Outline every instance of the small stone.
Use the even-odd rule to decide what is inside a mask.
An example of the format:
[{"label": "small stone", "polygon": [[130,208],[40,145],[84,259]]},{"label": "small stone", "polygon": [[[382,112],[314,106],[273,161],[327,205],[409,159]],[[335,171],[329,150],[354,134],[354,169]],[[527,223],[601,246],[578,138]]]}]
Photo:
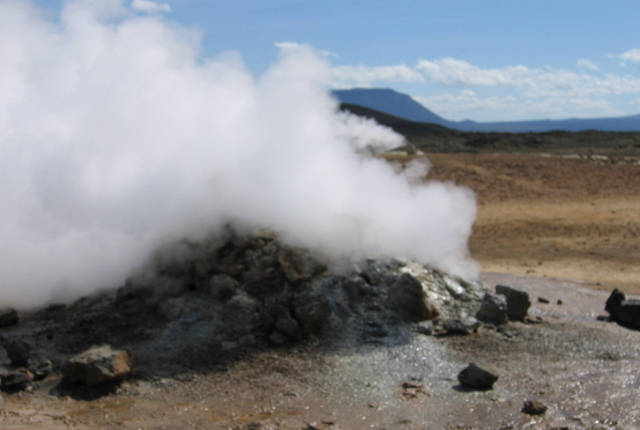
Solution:
[{"label": "small stone", "polygon": [[496,324],[504,324],[508,322],[507,303],[505,296],[489,293],[485,293],[480,309],[476,315],[477,319],[484,322]]},{"label": "small stone", "polygon": [[41,380],[47,377],[51,372],[53,368],[53,363],[49,360],[46,360],[39,362],[29,368],[29,371],[33,374],[34,380]]},{"label": "small stone", "polygon": [[12,308],[9,307],[5,308],[0,308],[0,328],[4,328],[12,326],[18,324],[19,320],[19,316],[16,310]]},{"label": "small stone", "polygon": [[228,276],[217,275],[211,278],[210,283],[210,291],[212,295],[216,300],[220,301],[225,302],[235,295],[239,287],[239,283],[234,279]]},{"label": "small stone", "polygon": [[531,304],[529,294],[517,288],[505,285],[496,285],[496,293],[506,297],[507,305],[507,312],[510,320],[523,321],[526,317]]},{"label": "small stone", "polygon": [[524,404],[522,411],[523,412],[530,415],[543,415],[547,410],[547,406],[539,400],[527,400]]},{"label": "small stone", "polygon": [[403,273],[390,288],[389,302],[392,308],[411,321],[416,322],[435,319],[441,314],[436,307],[431,304],[427,298],[421,283],[415,277],[408,273]]},{"label": "small stone", "polygon": [[0,342],[13,366],[18,367],[27,367],[30,356],[31,347],[28,343],[20,339],[16,338],[9,338],[7,339],[2,339]]},{"label": "small stone", "polygon": [[469,318],[465,319],[449,319],[442,321],[441,327],[445,334],[451,334],[468,335],[474,332],[476,332],[480,324],[477,319],[473,318]]},{"label": "small stone", "polygon": [[247,347],[252,346],[256,344],[256,340],[253,334],[246,334],[239,339],[238,342],[240,346]]},{"label": "small stone", "polygon": [[133,358],[132,353],[128,350],[115,350],[109,345],[99,347],[95,347],[69,359],[63,370],[63,378],[65,382],[71,383],[75,383],[79,382],[89,386],[98,385],[122,380],[129,376],[132,371],[133,365]]},{"label": "small stone", "polygon": [[538,301],[539,303],[548,304],[550,303],[550,300],[546,298],[542,297],[538,297]]},{"label": "small stone", "polygon": [[606,303],[605,310],[610,313],[612,319],[622,325],[640,330],[640,300],[636,299],[627,299],[624,293],[617,289],[614,289]]},{"label": "small stone", "polygon": [[484,390],[493,388],[494,383],[498,380],[499,376],[498,372],[494,367],[485,363],[471,362],[466,368],[462,370],[458,376],[458,380],[462,386],[474,389]]},{"label": "small stone", "polygon": [[277,346],[282,346],[288,343],[289,340],[284,334],[277,331],[274,331],[269,337],[269,341],[272,345]]},{"label": "small stone", "polygon": [[1,383],[2,383],[1,387],[3,391],[11,393],[25,390],[31,386],[31,381],[34,379],[32,374],[26,369],[23,368],[3,375]]},{"label": "small stone", "polygon": [[415,328],[416,332],[420,333],[421,334],[429,336],[433,334],[434,329],[433,322],[431,321],[425,321],[417,324]]},{"label": "small stone", "polygon": [[275,329],[280,332],[286,335],[289,339],[294,340],[298,338],[300,334],[300,328],[298,323],[291,315],[288,309],[284,307],[281,307],[278,312],[276,318]]}]

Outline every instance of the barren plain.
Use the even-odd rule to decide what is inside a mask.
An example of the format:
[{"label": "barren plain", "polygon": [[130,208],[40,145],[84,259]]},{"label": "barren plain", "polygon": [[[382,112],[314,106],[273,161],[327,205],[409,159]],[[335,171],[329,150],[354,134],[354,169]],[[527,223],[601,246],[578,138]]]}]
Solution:
[{"label": "barren plain", "polygon": [[590,287],[607,291],[618,287],[629,293],[640,294],[640,158],[631,155],[607,156],[583,154],[541,153],[496,153],[492,154],[433,154],[429,156],[433,166],[430,177],[468,186],[476,192],[478,203],[478,214],[470,244],[472,256],[482,264],[483,271],[542,277],[575,279],[587,282]]}]

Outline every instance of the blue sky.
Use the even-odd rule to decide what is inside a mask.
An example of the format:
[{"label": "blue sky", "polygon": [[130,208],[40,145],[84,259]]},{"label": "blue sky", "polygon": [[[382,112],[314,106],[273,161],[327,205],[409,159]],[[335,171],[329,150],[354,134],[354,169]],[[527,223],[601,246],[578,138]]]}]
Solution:
[{"label": "blue sky", "polygon": [[[333,85],[337,88],[364,87],[392,88],[409,94],[437,114],[452,120],[472,119],[480,121],[617,116],[640,113],[640,7],[639,1],[530,0],[421,0],[369,1],[233,0],[134,0],[128,4],[140,14],[148,13],[199,31],[202,38],[202,54],[205,59],[230,50],[239,52],[248,68],[258,77],[277,59],[277,43],[290,42],[310,45],[326,54],[334,69]],[[55,2],[40,0],[38,4],[60,4]]]}]

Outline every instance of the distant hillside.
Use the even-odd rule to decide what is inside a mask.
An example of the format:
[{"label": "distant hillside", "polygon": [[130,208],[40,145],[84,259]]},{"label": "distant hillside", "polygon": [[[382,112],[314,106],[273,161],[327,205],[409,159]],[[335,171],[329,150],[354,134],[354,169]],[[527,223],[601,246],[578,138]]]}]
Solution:
[{"label": "distant hillside", "polygon": [[377,111],[413,121],[434,123],[446,126],[449,121],[445,120],[414,100],[408,95],[400,93],[390,89],[352,89],[348,90],[336,90],[332,93],[338,98],[341,103],[353,105],[357,105],[373,109]]},{"label": "distant hillside", "polygon": [[448,128],[438,124],[412,121],[360,106],[342,103],[341,109],[363,117],[371,118],[405,136],[407,143],[406,150],[420,150],[428,153],[447,152],[471,152],[475,153],[492,152],[532,152],[600,154],[615,155],[637,155],[640,148],[640,132],[610,132],[593,130],[574,132],[562,131],[517,133],[509,132],[488,132],[462,131]]},{"label": "distant hillside", "polygon": [[635,132],[640,131],[640,114],[631,116],[607,118],[552,120],[543,120],[481,123],[468,120],[459,122],[451,121],[444,119],[418,103],[409,96],[390,89],[353,89],[349,90],[337,90],[333,91],[334,96],[342,103],[362,106],[397,117],[417,122],[427,122],[462,131],[501,132],[520,133],[525,132],[545,132],[557,130],[570,131],[583,131],[590,130],[624,132]]},{"label": "distant hillside", "polygon": [[380,124],[387,126],[393,129],[397,132],[405,136],[417,134],[432,133],[457,133],[457,131],[435,123],[427,122],[421,122],[408,120],[400,117],[391,115],[369,108],[354,104],[341,103],[341,109],[348,111],[356,115],[373,119]]},{"label": "distant hillside", "polygon": [[467,131],[499,132],[545,132],[557,130],[574,132],[591,130],[621,132],[636,132],[640,131],[640,115],[635,115],[631,116],[606,118],[582,119],[550,120],[541,120],[513,122],[478,123],[471,121],[467,121],[455,123],[452,127]]}]

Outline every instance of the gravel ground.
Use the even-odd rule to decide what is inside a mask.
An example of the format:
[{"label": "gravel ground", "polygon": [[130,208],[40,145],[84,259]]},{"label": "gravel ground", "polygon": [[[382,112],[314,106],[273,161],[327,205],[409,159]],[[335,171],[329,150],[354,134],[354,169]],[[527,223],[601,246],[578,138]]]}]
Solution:
[{"label": "gravel ground", "polygon": [[[313,343],[259,352],[206,370],[184,371],[164,377],[136,377],[104,392],[59,392],[56,377],[38,383],[33,391],[4,395],[0,410],[3,429],[41,428],[169,429],[174,428],[221,429],[517,429],[524,428],[547,429],[635,429],[640,421],[640,412],[636,406],[640,401],[640,333],[595,318],[605,314],[603,308],[608,294],[586,288],[584,284],[563,280],[485,273],[482,278],[489,287],[501,282],[529,291],[533,302],[530,323],[514,323],[498,328],[483,326],[477,333],[467,336],[437,337],[415,334],[412,330],[379,344],[347,344],[331,348]],[[469,361],[488,361],[500,370],[500,377],[492,391],[467,391],[458,386],[457,375]],[[549,408],[543,416],[530,416],[521,411],[525,400],[542,401]],[[549,303],[538,302],[538,298],[548,299]]]}]

